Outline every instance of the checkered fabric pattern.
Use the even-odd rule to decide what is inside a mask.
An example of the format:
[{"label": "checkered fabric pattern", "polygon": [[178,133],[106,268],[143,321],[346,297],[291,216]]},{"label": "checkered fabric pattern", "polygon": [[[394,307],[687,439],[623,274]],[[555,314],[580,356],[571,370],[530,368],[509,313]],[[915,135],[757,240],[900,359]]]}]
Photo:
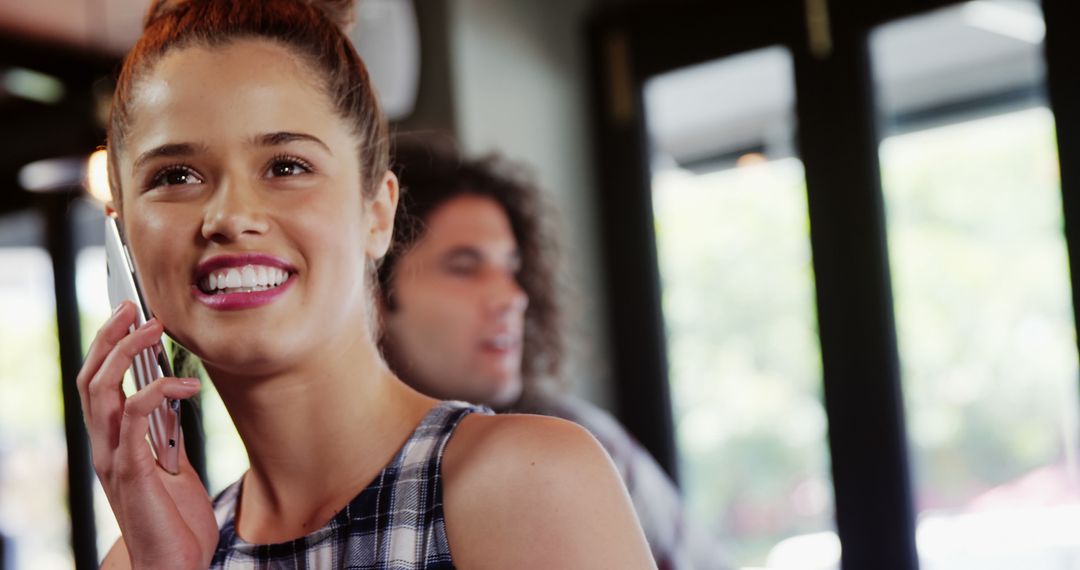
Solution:
[{"label": "checkered fabric pattern", "polygon": [[441,479],[441,461],[448,441],[458,423],[471,412],[492,413],[488,409],[461,402],[444,402],[432,408],[397,454],[375,479],[322,529],[289,542],[266,545],[249,544],[236,535],[235,514],[242,479],[226,489],[214,500],[214,508],[220,530],[218,547],[210,568],[231,570],[310,569],[393,570],[441,570],[455,568],[451,558],[445,526]]}]

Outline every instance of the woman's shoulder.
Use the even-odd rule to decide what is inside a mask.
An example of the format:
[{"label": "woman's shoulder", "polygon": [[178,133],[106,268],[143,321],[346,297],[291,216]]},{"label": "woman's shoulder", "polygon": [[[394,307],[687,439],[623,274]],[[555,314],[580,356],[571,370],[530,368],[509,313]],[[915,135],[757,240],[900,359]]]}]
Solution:
[{"label": "woman's shoulder", "polygon": [[462,464],[474,467],[478,464],[512,462],[516,457],[531,456],[553,460],[570,456],[589,455],[598,453],[605,458],[603,450],[589,431],[576,423],[557,417],[515,413],[511,414],[471,414],[461,421],[447,449],[447,453],[469,461]]},{"label": "woman's shoulder", "polygon": [[442,469],[447,532],[457,561],[462,567],[475,565],[497,567],[502,563],[519,566],[524,559],[539,567],[591,566],[591,562],[605,564],[621,560],[633,567],[651,560],[622,483],[605,451],[590,433],[578,425],[558,418],[519,414],[483,415],[473,414],[462,420],[446,449]]},{"label": "woman's shoulder", "polygon": [[490,415],[472,414],[461,421],[446,449],[442,469],[444,485],[450,489],[497,485],[505,486],[505,491],[513,492],[540,477],[549,479],[563,477],[571,466],[570,474],[586,465],[602,470],[610,467],[610,459],[597,441],[587,430],[572,422],[554,417],[523,414],[504,414]]},{"label": "woman's shoulder", "polygon": [[618,462],[618,453],[637,445],[632,437],[622,425],[606,410],[595,404],[569,394],[554,394],[546,392],[531,399],[525,412],[562,418],[583,426],[596,437],[612,457]]}]

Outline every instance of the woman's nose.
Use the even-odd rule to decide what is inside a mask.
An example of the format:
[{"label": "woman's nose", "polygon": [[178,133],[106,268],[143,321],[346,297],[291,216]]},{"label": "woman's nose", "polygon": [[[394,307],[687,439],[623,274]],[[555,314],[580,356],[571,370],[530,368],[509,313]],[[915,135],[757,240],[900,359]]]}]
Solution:
[{"label": "woman's nose", "polygon": [[206,240],[222,243],[234,242],[246,235],[255,235],[264,233],[267,229],[268,225],[258,194],[258,190],[245,181],[223,180],[207,203],[202,226],[202,235]]}]

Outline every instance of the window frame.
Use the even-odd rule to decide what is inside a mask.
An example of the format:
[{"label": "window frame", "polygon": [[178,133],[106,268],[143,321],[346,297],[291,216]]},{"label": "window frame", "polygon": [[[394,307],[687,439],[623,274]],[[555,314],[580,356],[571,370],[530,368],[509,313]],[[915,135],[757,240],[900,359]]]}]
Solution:
[{"label": "window frame", "polygon": [[[957,4],[964,0],[887,0],[869,3],[856,0],[761,0],[745,3],[704,1],[620,6],[596,13],[588,27],[594,142],[604,267],[618,417],[670,473],[677,477],[676,452],[650,188],[650,173],[642,91],[646,82],[661,73],[773,45],[789,48],[795,63],[797,140],[806,175],[811,240],[837,530],[843,548],[842,567],[908,570],[919,567],[914,534],[914,511],[878,152],[878,136],[868,40],[871,30],[885,23]],[[1069,53],[1080,53],[1080,35],[1069,34],[1068,23],[1078,21],[1075,7],[1066,0],[1041,0],[1047,30],[1045,48],[1049,102],[1056,119],[1069,266],[1080,268],[1080,80],[1069,72]],[[811,28],[807,11],[825,15],[831,50],[811,50]],[[1074,322],[1080,323],[1080,275],[1072,271]]]}]

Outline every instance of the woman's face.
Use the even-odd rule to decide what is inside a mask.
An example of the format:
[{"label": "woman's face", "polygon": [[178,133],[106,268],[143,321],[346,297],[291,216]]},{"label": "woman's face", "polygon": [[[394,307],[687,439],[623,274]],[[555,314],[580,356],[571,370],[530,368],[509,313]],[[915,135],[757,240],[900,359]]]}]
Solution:
[{"label": "woman's face", "polygon": [[392,295],[395,310],[388,311],[385,319],[387,348],[401,375],[417,389],[437,397],[467,400],[497,406],[509,405],[520,396],[524,316],[528,299],[515,278],[520,264],[518,248],[509,220],[497,201],[484,197],[464,195],[450,200],[433,211],[427,220],[424,236],[399,260],[394,277]]},{"label": "woman's face", "polygon": [[332,351],[366,335],[369,291],[364,277],[366,261],[381,256],[388,242],[396,199],[396,180],[388,174],[372,198],[364,200],[356,139],[332,105],[313,72],[286,48],[268,41],[242,40],[219,48],[188,47],[169,53],[136,83],[131,99],[131,125],[119,158],[123,224],[148,302],[169,333],[213,367],[241,374],[268,374],[285,370],[299,359]]}]

